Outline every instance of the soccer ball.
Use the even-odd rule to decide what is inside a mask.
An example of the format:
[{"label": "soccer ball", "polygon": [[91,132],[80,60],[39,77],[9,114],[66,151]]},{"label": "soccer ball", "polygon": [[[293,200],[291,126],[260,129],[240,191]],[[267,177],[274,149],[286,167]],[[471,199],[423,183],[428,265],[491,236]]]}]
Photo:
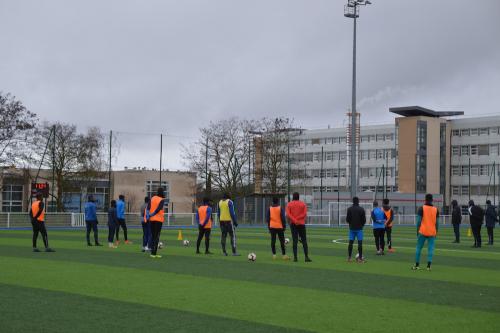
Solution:
[{"label": "soccer ball", "polygon": [[190,243],[189,240],[184,240],[183,243],[184,246],[189,246]]},{"label": "soccer ball", "polygon": [[[355,258],[356,260],[359,259],[359,253],[356,253]],[[367,258],[365,256],[364,255],[362,258],[363,260]]]},{"label": "soccer ball", "polygon": [[285,242],[284,240],[285,244],[289,244],[290,240],[289,238],[285,238]]},{"label": "soccer ball", "polygon": [[248,260],[251,261],[256,261],[256,254],[254,253],[249,253],[248,256]]},{"label": "soccer ball", "polygon": [[164,246],[163,242],[160,241],[158,244],[158,249],[162,249]]}]

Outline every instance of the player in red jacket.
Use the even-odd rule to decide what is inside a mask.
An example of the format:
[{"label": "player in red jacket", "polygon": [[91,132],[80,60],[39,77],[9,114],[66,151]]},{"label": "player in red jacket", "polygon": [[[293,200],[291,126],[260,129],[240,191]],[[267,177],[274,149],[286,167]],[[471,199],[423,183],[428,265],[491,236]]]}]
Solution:
[{"label": "player in red jacket", "polygon": [[299,193],[295,192],[293,195],[293,200],[289,202],[286,208],[286,215],[289,220],[292,235],[293,245],[294,261],[297,262],[297,249],[299,236],[302,243],[305,257],[305,262],[312,262],[308,255],[308,246],[307,242],[306,233],[305,223],[307,215],[307,207],[304,202],[299,200]]}]

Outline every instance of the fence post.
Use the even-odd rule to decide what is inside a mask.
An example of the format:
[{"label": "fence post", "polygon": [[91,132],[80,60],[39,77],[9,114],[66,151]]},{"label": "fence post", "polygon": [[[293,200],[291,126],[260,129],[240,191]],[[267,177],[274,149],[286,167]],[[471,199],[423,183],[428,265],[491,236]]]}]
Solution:
[{"label": "fence post", "polygon": [[71,213],[71,227],[74,227],[75,226],[75,222],[74,213]]},{"label": "fence post", "polygon": [[10,228],[10,213],[11,212],[7,213],[7,228]]}]

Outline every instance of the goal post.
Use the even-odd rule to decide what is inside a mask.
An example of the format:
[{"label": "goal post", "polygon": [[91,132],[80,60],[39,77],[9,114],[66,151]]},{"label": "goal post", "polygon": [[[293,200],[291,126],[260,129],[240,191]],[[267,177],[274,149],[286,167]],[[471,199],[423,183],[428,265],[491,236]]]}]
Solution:
[{"label": "goal post", "polygon": [[[328,213],[329,225],[334,226],[346,226],[347,224],[346,220],[347,210],[351,205],[352,207],[352,202],[348,201],[341,201],[337,202],[328,202]],[[359,205],[365,209],[367,224],[372,224],[371,220],[370,215],[373,208],[373,203],[360,202]]]}]

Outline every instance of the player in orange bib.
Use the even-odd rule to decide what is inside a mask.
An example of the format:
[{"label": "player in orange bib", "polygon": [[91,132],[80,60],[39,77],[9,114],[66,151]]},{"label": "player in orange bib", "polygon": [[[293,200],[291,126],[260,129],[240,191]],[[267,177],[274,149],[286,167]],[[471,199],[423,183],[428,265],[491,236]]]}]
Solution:
[{"label": "player in orange bib", "polygon": [[425,204],[418,209],[417,218],[417,244],[416,248],[415,265],[411,268],[414,270],[420,269],[419,265],[421,252],[426,240],[428,244],[428,253],[427,270],[431,271],[431,267],[434,250],[435,240],[437,234],[438,228],[439,212],[437,208],[432,205],[433,199],[432,194],[426,194],[425,199]]},{"label": "player in orange bib", "polygon": [[150,258],[161,258],[162,256],[157,254],[158,247],[162,226],[164,222],[164,208],[165,200],[164,189],[160,186],[157,191],[157,195],[153,196],[147,206],[146,211],[146,219],[151,225],[152,240],[151,242],[152,244]]},{"label": "player in orange bib", "polygon": [[41,252],[37,247],[37,241],[39,232],[42,236],[46,252],[56,252],[49,247],[47,233],[45,225],[45,212],[43,200],[43,197],[41,193],[36,193],[36,200],[32,203],[30,211],[31,222],[33,229],[33,237],[32,242],[33,248],[33,252]]},{"label": "player in orange bib", "polygon": [[284,232],[286,228],[286,219],[285,210],[281,207],[279,202],[279,198],[273,196],[272,202],[272,206],[268,210],[266,214],[266,218],[269,231],[271,235],[271,246],[273,257],[273,259],[276,259],[276,237],[278,236],[280,243],[282,255],[283,260],[289,260],[289,258],[286,254]]},{"label": "player in orange bib", "polygon": [[196,254],[200,254],[199,250],[203,237],[205,237],[205,254],[213,254],[209,251],[210,237],[212,226],[212,209],[210,206],[210,198],[204,198],[203,203],[198,209],[196,213],[196,219],[198,223],[199,232],[197,241]]},{"label": "player in orange bib", "polygon": [[385,198],[384,200],[383,198],[383,204],[382,209],[384,213],[386,218],[385,225],[385,234],[387,238],[388,251],[392,253],[394,250],[392,247],[392,230],[394,214],[393,210],[389,204],[389,199]]}]

